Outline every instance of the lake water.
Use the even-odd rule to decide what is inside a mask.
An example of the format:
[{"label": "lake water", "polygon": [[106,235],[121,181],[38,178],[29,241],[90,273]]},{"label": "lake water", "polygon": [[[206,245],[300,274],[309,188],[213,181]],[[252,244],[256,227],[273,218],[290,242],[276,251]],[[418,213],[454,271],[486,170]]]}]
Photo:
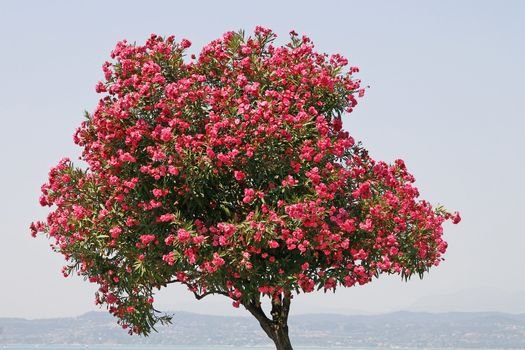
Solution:
[{"label": "lake water", "polygon": [[[79,346],[69,345],[52,346],[46,345],[0,345],[0,350],[121,350],[125,349],[134,350],[275,350],[275,347],[258,346],[248,347],[244,347],[224,346],[218,347],[180,346],[139,346],[127,345],[115,346],[89,345],[77,345]],[[385,348],[350,348],[334,347],[328,349],[339,350],[385,350]],[[294,350],[325,350],[328,348],[312,347],[294,347]],[[431,349],[434,350],[441,350],[439,349]],[[411,349],[414,350],[420,350],[418,349]]]},{"label": "lake water", "polygon": [[[121,350],[125,349],[136,350],[274,350],[274,347],[265,347],[261,346],[257,347],[245,347],[223,346],[219,347],[177,346],[138,346],[128,345],[114,346],[92,345],[20,345],[0,345],[0,350],[84,350]],[[323,347],[294,347],[294,350],[324,350],[328,349],[339,350],[385,350],[389,349],[406,350],[452,350],[450,349],[426,348],[417,349],[397,348],[372,348],[358,347],[352,348],[344,347],[333,347],[329,348]],[[477,350],[471,348],[467,350]],[[498,349],[490,349],[494,350]]]},{"label": "lake water", "polygon": [[[265,346],[240,347],[230,346],[158,346],[143,346],[125,345],[115,346],[93,345],[12,345],[0,345],[0,350],[124,350],[122,349],[131,350],[275,350],[275,347]],[[339,350],[390,350],[390,348],[370,348],[358,347],[352,348],[344,347],[332,347],[328,349]],[[326,350],[326,347],[294,347],[294,350]],[[419,349],[402,349],[405,350],[421,350]],[[445,350],[443,349],[436,349],[434,348],[430,350]],[[476,349],[468,349],[472,350]]]}]

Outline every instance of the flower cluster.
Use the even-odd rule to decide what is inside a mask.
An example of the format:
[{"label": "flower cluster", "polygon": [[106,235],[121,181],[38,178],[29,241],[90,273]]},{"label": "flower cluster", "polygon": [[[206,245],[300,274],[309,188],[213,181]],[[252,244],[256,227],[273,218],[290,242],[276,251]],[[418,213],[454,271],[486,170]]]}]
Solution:
[{"label": "flower cluster", "polygon": [[74,135],[75,143],[83,148],[82,158],[87,164],[87,171],[75,166],[66,158],[50,171],[48,183],[42,186],[41,205],[53,207],[46,221],[31,224],[33,234],[41,232],[54,239],[54,249],[66,256],[65,276],[74,271],[100,286],[95,301],[108,307],[131,332],[148,333],[155,323],[164,320],[153,312],[154,291],[174,282],[183,284],[199,298],[209,294],[227,294],[237,307],[266,295],[274,298],[284,293],[302,293],[366,284],[382,273],[399,274],[407,278],[440,263],[448,244],[442,239],[442,223],[449,218],[456,224],[460,218],[417,198],[419,193],[413,185],[414,179],[400,159],[391,165],[375,160],[342,127],[342,115],[353,111],[364,91],[353,75],[359,71],[342,56],[317,53],[310,39],[292,32],[286,46],[274,47],[275,33],[258,26],[251,37],[231,31],[204,47],[198,57],[185,58],[185,51],[192,43],[152,35],[142,47],[120,41],[103,67],[105,78],[95,89],[104,96]]}]

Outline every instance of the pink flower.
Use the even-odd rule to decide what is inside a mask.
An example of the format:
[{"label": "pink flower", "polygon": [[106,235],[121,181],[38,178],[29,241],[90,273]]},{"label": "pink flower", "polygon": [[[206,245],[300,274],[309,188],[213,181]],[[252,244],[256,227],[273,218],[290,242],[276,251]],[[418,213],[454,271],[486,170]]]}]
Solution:
[{"label": "pink flower", "polygon": [[372,220],[370,219],[366,219],[365,222],[360,223],[359,225],[360,229],[364,230],[365,231],[371,232],[374,230],[374,226]]},{"label": "pink flower", "polygon": [[163,255],[162,260],[166,262],[167,264],[171,266],[174,265],[175,261],[175,255],[173,251],[165,255]]},{"label": "pink flower", "polygon": [[167,127],[168,128],[163,128],[161,131],[160,137],[162,141],[167,142],[173,139],[172,130],[171,128]]},{"label": "pink flower", "polygon": [[95,89],[97,93],[99,93],[106,92],[107,90],[104,84],[104,83],[99,81],[96,85]]},{"label": "pink flower", "polygon": [[112,304],[116,302],[117,302],[118,298],[113,294],[109,293],[106,296],[106,302],[110,304]]},{"label": "pink flower", "polygon": [[288,175],[282,182],[283,187],[294,186],[298,183],[298,180],[293,177],[294,176]]},{"label": "pink flower", "polygon": [[152,194],[157,198],[162,197],[168,194],[169,192],[169,191],[161,189],[153,189]]},{"label": "pink flower", "polygon": [[185,49],[190,47],[192,44],[189,40],[185,39],[182,39],[181,43],[181,47]]},{"label": "pink flower", "polygon": [[125,152],[120,155],[119,159],[124,162],[132,162],[132,163],[136,162],[136,158],[132,156],[129,152]]},{"label": "pink flower", "polygon": [[185,282],[187,280],[188,276],[183,272],[177,272],[176,274],[177,280],[181,282]]},{"label": "pink flower", "polygon": [[459,213],[460,212],[455,212],[453,216],[452,215],[452,220],[453,224],[457,224],[461,221],[461,217]]},{"label": "pink flower", "polygon": [[175,239],[175,236],[171,234],[169,235],[167,236],[169,237],[166,237],[165,241],[164,241],[167,246],[171,246],[173,243]]},{"label": "pink flower", "polygon": [[340,224],[341,229],[345,231],[346,232],[354,232],[356,228],[355,225],[355,220],[353,219],[348,219],[346,220]]},{"label": "pink flower", "polygon": [[244,188],[244,195],[243,202],[246,203],[250,203],[255,197],[255,193],[254,189],[250,188],[246,188],[245,190]]},{"label": "pink flower", "polygon": [[204,239],[205,239],[203,235],[201,235],[193,237],[192,242],[193,240],[193,243],[198,245],[202,243],[203,241],[204,243]]},{"label": "pink flower", "polygon": [[147,235],[142,235],[141,234],[140,239],[143,245],[145,245],[145,246],[152,242],[156,240],[156,236],[152,234],[145,234]]},{"label": "pink flower", "polygon": [[120,227],[116,226],[109,230],[111,236],[113,239],[117,239],[120,235],[122,233],[122,229]]},{"label": "pink flower", "polygon": [[177,237],[180,242],[183,242],[189,240],[190,238],[191,237],[189,232],[184,229],[179,229],[177,232]]},{"label": "pink flower", "polygon": [[244,172],[240,171],[234,171],[234,176],[237,181],[241,181],[245,178],[246,174],[245,176]]},{"label": "pink flower", "polygon": [[219,256],[218,253],[214,253],[213,256],[213,264],[216,266],[221,266],[225,264],[225,263],[224,259]]},{"label": "pink flower", "polygon": [[268,246],[271,248],[277,248],[279,247],[279,243],[273,240],[271,240],[268,242]]},{"label": "pink flower", "polygon": [[170,222],[174,220],[175,219],[175,215],[170,213],[166,214],[164,214],[159,217],[159,221],[162,222]]},{"label": "pink flower", "polygon": [[365,198],[365,199],[370,197],[370,183],[371,182],[367,181],[363,183],[356,189],[356,190],[352,192],[353,197],[356,199]]}]

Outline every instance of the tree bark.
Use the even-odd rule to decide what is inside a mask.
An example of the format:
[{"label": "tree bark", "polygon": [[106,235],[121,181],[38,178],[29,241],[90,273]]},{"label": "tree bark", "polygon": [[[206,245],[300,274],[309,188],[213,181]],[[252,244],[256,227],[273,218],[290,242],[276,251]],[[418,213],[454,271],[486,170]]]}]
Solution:
[{"label": "tree bark", "polygon": [[262,328],[268,336],[275,344],[277,350],[293,350],[288,333],[288,318],[291,300],[291,295],[287,292],[286,294],[274,296],[272,303],[272,308],[271,313],[272,319],[268,318],[262,309],[259,300],[253,300],[248,303],[244,304],[245,308],[258,320]]},{"label": "tree bark", "polygon": [[286,324],[283,328],[279,328],[281,327],[275,329],[274,338],[272,338],[276,346],[276,350],[293,350],[288,334],[288,327]]}]

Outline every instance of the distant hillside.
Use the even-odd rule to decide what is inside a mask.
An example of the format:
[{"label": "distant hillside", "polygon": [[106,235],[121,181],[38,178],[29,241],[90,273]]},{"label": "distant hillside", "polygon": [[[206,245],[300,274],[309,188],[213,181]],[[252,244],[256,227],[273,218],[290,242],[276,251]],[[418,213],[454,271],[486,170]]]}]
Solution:
[{"label": "distant hillside", "polygon": [[[525,314],[483,313],[447,313],[398,312],[382,315],[345,315],[317,314],[292,316],[290,321],[291,337],[295,345],[385,347],[438,348],[471,348],[475,349],[502,348],[525,349]],[[202,345],[261,345],[270,344],[255,319],[247,317],[227,317],[204,315],[182,312],[174,312],[173,325],[159,328],[159,332],[147,338],[129,335],[117,326],[115,319],[105,312],[90,312],[79,317],[31,320],[12,318],[0,318],[0,345],[13,344],[95,344]]]},{"label": "distant hillside", "polygon": [[[431,312],[441,312],[445,311],[466,312],[489,311],[515,313],[525,313],[525,291],[508,291],[495,288],[470,288],[447,294],[428,295],[418,300],[411,305],[406,306],[402,309],[418,312],[422,311]],[[447,309],[443,310],[445,304]]]}]

